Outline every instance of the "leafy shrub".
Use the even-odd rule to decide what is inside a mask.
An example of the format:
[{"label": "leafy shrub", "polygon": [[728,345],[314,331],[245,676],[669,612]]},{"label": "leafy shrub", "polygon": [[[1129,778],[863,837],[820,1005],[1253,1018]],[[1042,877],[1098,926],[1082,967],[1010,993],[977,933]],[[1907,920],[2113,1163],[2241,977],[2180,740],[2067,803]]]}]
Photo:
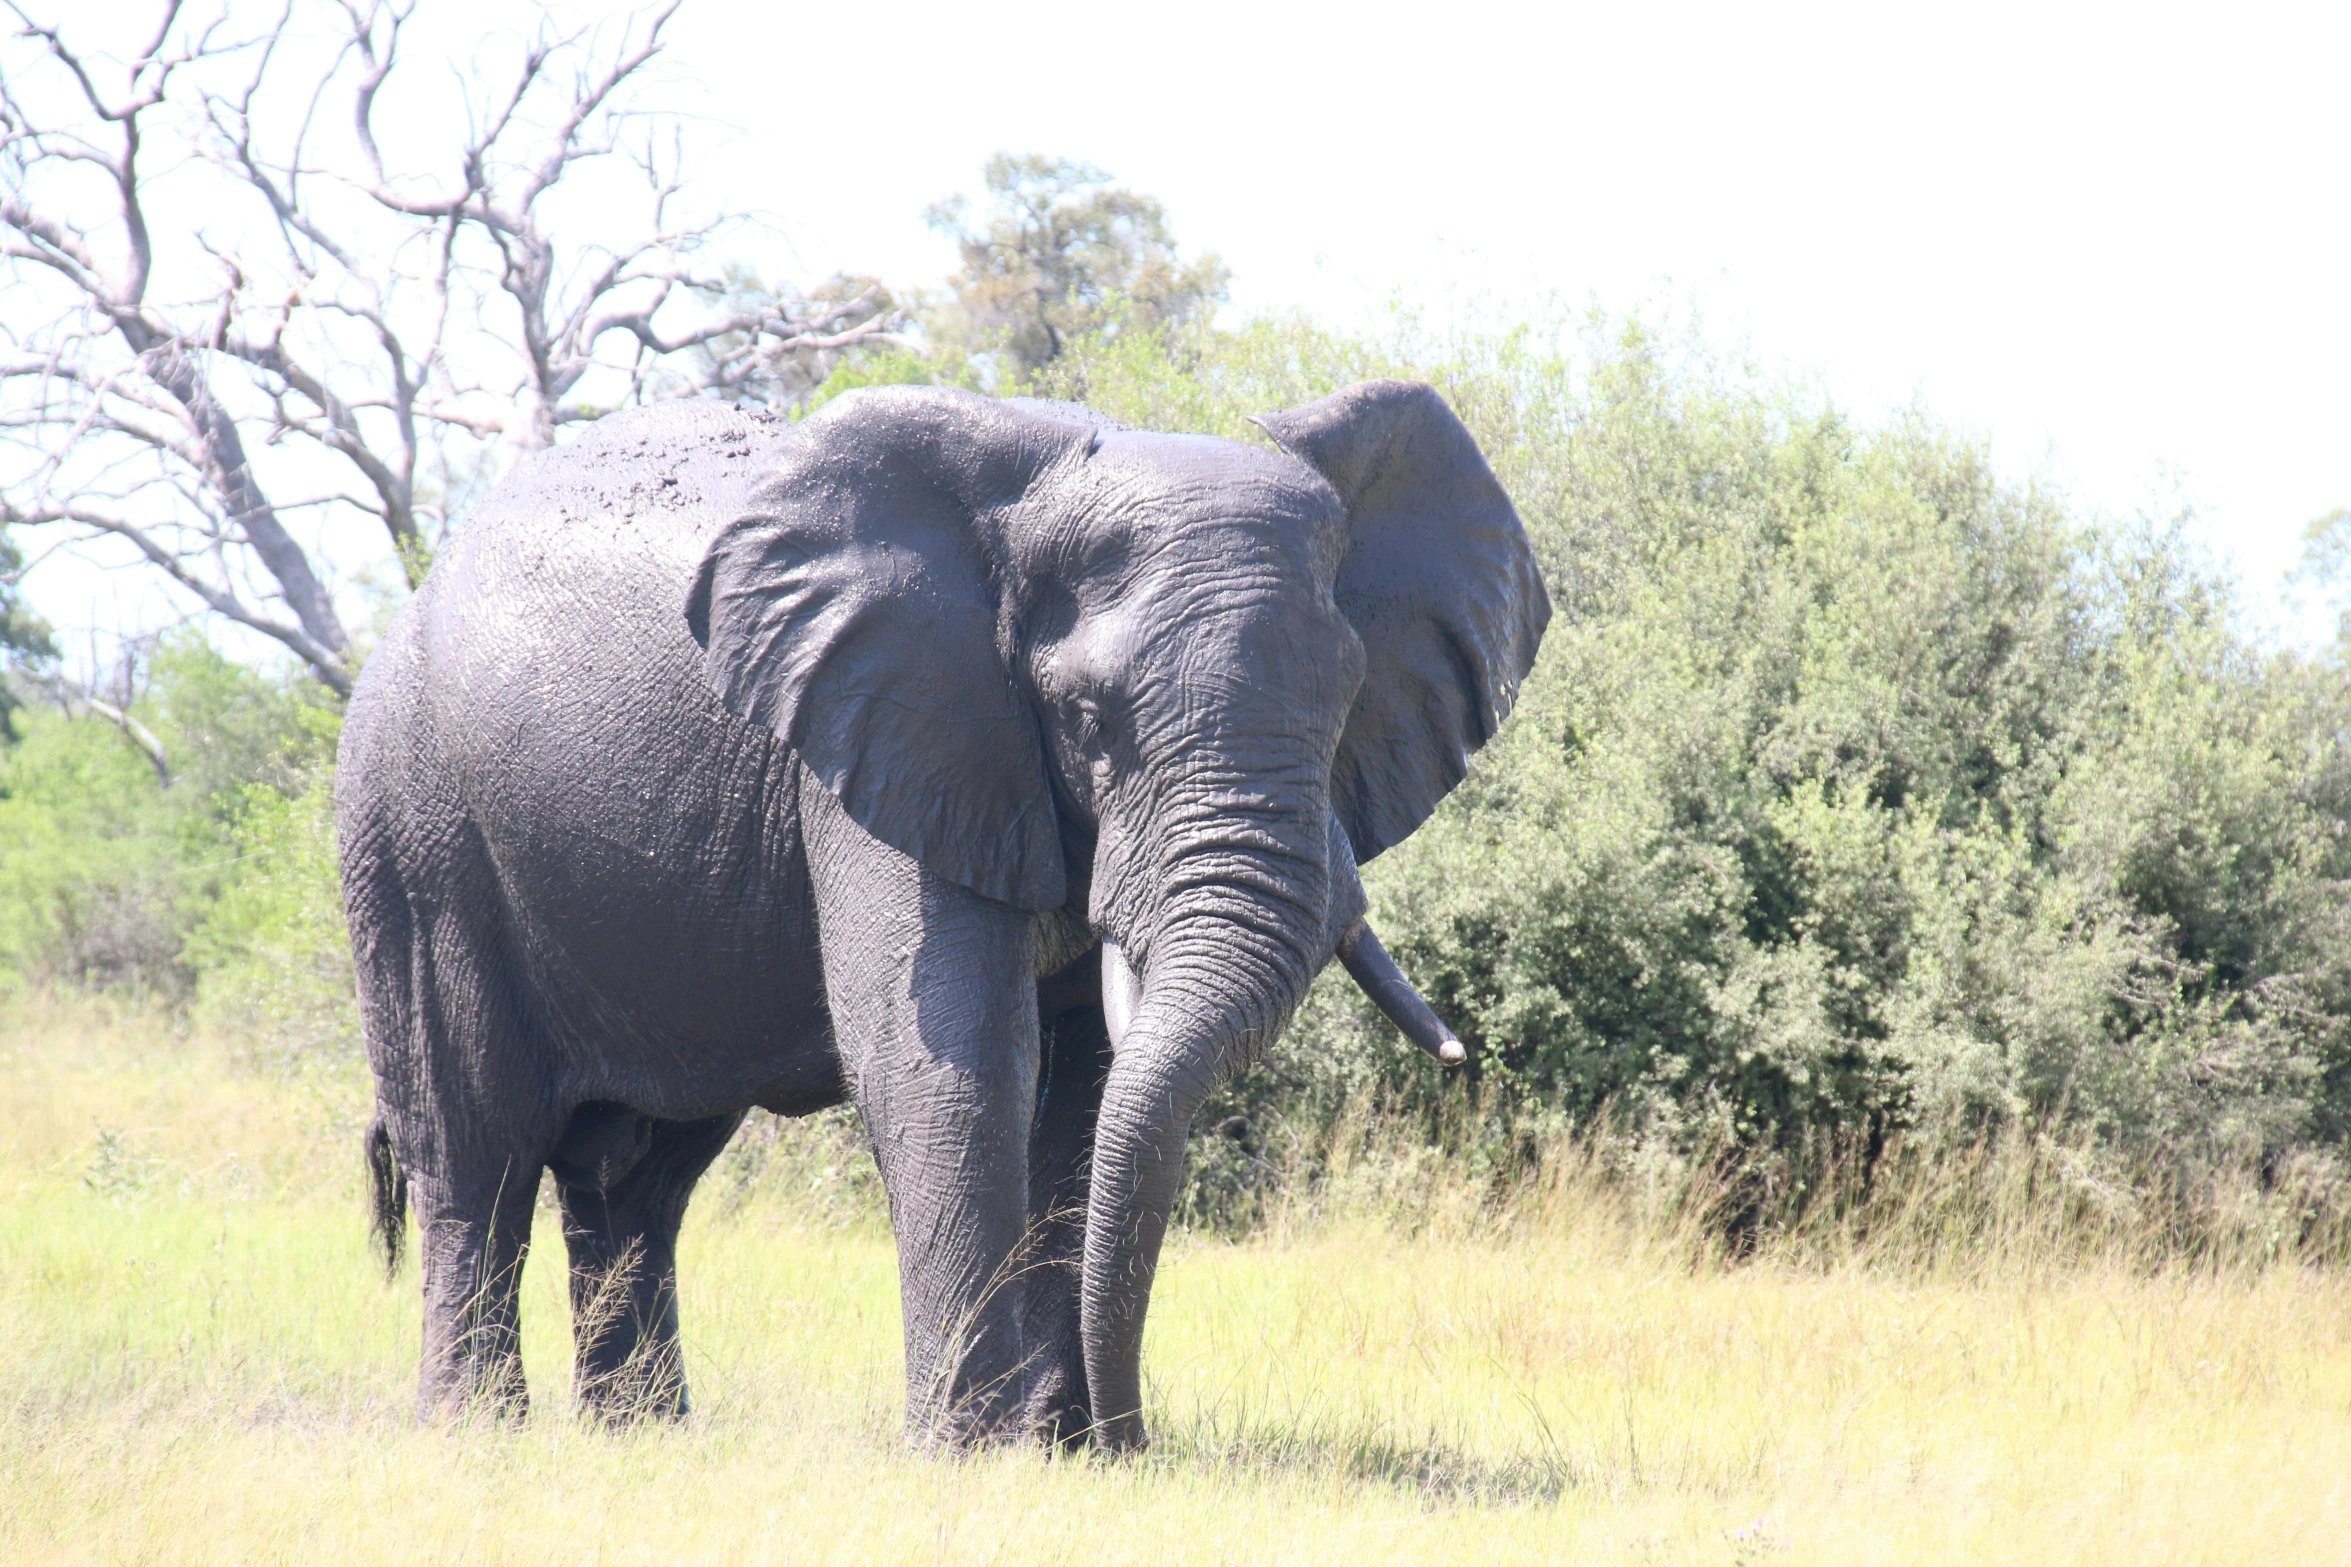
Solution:
[{"label": "leafy shrub", "polygon": [[96,716],[73,718],[55,711],[29,710],[16,715],[22,740],[0,751],[0,972],[13,987],[40,982],[183,997],[193,980],[179,960],[187,842],[176,814],[166,806],[154,769],[115,726]]},{"label": "leafy shrub", "polygon": [[[97,713],[31,708],[16,717],[22,739],[0,748],[0,986],[53,985],[144,994],[182,1005],[195,997],[201,969],[234,946],[224,935],[191,945],[228,897],[232,914],[255,896],[247,885],[268,863],[254,829],[275,800],[292,801],[317,788],[331,752],[340,713],[319,687],[297,677],[275,678],[237,663],[198,637],[166,638],[145,670],[145,689],[129,709],[159,741],[171,775],[167,782],[123,729]],[[331,851],[309,866],[311,903],[332,895]],[[339,939],[339,922],[314,939]]]},{"label": "leafy shrub", "polygon": [[350,947],[343,917],[333,809],[333,773],[322,766],[304,776],[296,793],[256,784],[241,790],[228,828],[236,866],[189,932],[184,956],[198,976],[198,1009],[215,1028],[242,1041],[249,1056],[280,1065],[355,1057],[361,1046]]},{"label": "leafy shrub", "polygon": [[50,629],[25,606],[19,584],[25,565],[23,553],[4,527],[0,527],[0,744],[16,738],[13,717],[20,703],[8,677],[12,671],[44,665],[56,655]]}]

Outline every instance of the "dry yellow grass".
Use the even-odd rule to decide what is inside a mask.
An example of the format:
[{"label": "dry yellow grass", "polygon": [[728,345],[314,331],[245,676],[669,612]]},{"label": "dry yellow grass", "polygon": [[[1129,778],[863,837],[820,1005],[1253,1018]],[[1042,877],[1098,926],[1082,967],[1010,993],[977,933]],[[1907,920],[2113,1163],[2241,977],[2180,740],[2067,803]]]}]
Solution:
[{"label": "dry yellow grass", "polygon": [[241,1076],[217,1047],[169,1038],[151,1022],[55,1009],[0,1021],[0,1561],[1098,1561],[2315,1562],[2351,1559],[2351,1287],[2341,1274],[2279,1267],[2221,1275],[2094,1261],[1897,1270],[1869,1263],[1711,1265],[1633,1222],[1598,1189],[1566,1188],[1507,1232],[1437,1222],[1408,1235],[1368,1214],[1298,1218],[1248,1245],[1179,1240],[1161,1280],[1148,1354],[1158,1446],[1135,1463],[1055,1462],[1025,1450],[946,1462],[898,1447],[895,1284],[886,1234],[853,1206],[811,1204],[766,1179],[739,1202],[713,1191],[689,1222],[683,1301],[699,1412],[683,1427],[611,1434],[568,1419],[558,1247],[535,1255],[526,1293],[526,1351],[539,1412],[521,1429],[416,1430],[407,1417],[417,1322],[412,1278],[385,1287],[365,1256],[354,1151],[363,1075]]}]

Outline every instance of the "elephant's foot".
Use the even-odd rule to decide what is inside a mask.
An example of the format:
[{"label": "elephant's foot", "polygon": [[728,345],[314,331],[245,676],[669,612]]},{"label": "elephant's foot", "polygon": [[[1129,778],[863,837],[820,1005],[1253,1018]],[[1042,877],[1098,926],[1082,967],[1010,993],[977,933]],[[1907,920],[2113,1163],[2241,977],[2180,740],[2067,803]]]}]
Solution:
[{"label": "elephant's foot", "polygon": [[575,1387],[576,1405],[583,1417],[605,1425],[622,1425],[645,1421],[679,1421],[691,1411],[682,1364],[674,1344],[664,1346],[644,1345],[619,1366],[601,1372],[582,1368]]},{"label": "elephant's foot", "polygon": [[1115,1422],[1096,1421],[1080,1375],[1066,1379],[1049,1376],[1033,1390],[1027,1408],[1027,1428],[1031,1438],[1054,1450],[1073,1454],[1091,1450],[1113,1455],[1139,1451],[1148,1445],[1148,1438],[1139,1415]]},{"label": "elephant's foot", "polygon": [[1098,1422],[1092,1427],[1091,1438],[1095,1449],[1112,1456],[1122,1456],[1140,1453],[1150,1445],[1150,1438],[1139,1412]]},{"label": "elephant's foot", "polygon": [[690,1122],[661,1121],[600,1101],[575,1110],[558,1151],[557,1186],[567,1247],[575,1349],[575,1399],[582,1416],[606,1424],[682,1419],[690,1410],[679,1339],[675,1244],[691,1188],[742,1120],[741,1112]]},{"label": "elephant's foot", "polygon": [[1001,1336],[991,1334],[988,1339],[955,1345],[962,1352],[948,1356],[918,1381],[910,1377],[905,1433],[909,1447],[918,1450],[971,1450],[1026,1442],[1029,1432],[1024,1378],[1016,1358],[1001,1353]]},{"label": "elephant's foot", "polygon": [[647,1265],[642,1246],[630,1244],[603,1267],[590,1237],[574,1235],[572,1283],[575,1338],[574,1403],[584,1417],[607,1425],[682,1418],[689,1411],[687,1388],[677,1330],[674,1269]]},{"label": "elephant's foot", "polygon": [[1026,1440],[1025,1432],[1017,1420],[999,1418],[992,1420],[961,1420],[950,1418],[932,1421],[908,1423],[904,1433],[905,1446],[910,1453],[945,1456],[1013,1446]]},{"label": "elephant's foot", "polygon": [[508,1365],[451,1367],[436,1375],[428,1373],[420,1387],[416,1419],[424,1425],[452,1425],[482,1423],[506,1425],[519,1424],[529,1416],[529,1398],[518,1353]]},{"label": "elephant's foot", "polygon": [[1077,1451],[1093,1444],[1093,1418],[1084,1383],[1082,1363],[1074,1353],[1066,1357],[1047,1357],[1046,1363],[1033,1369],[1024,1410],[1024,1425],[1031,1438],[1057,1450]]},{"label": "elephant's foot", "polygon": [[1032,1437],[1048,1447],[1068,1452],[1081,1451],[1093,1443],[1093,1423],[1091,1412],[1080,1402],[1060,1402],[1044,1408],[1032,1406],[1028,1419],[1028,1429]]},{"label": "elephant's foot", "polygon": [[[529,1398],[520,1348],[518,1317],[513,1282],[520,1269],[520,1247],[515,1247],[510,1262],[489,1271],[489,1283],[452,1301],[455,1291],[443,1289],[436,1300],[429,1278],[425,1338],[419,1381],[418,1418],[422,1424],[449,1424],[478,1422],[515,1423],[528,1417]],[[457,1269],[442,1261],[440,1282]]]}]

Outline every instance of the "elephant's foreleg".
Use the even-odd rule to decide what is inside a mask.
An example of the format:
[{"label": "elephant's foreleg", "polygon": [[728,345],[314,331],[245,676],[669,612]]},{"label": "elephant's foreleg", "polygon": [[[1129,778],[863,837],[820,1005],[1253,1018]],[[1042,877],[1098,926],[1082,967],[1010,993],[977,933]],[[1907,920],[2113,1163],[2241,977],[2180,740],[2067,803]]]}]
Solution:
[{"label": "elephant's foreleg", "polygon": [[[678,1336],[676,1241],[692,1188],[742,1120],[741,1113],[694,1122],[667,1122],[637,1117],[627,1167],[555,1164],[567,1247],[575,1345],[575,1393],[583,1409],[607,1418],[681,1417],[689,1406]],[[606,1116],[633,1114],[614,1106]]]},{"label": "elephant's foreleg", "polygon": [[821,784],[804,779],[803,798],[834,1036],[888,1194],[899,1258],[907,1379],[907,1431],[913,1441],[974,1442],[1017,1432],[1022,1409],[1021,1246],[1027,1216],[1029,1131],[1038,1071],[1036,1000],[1028,918],[935,876],[851,823]]},{"label": "elephant's foreleg", "polygon": [[[1047,1053],[1031,1135],[1029,1236],[1024,1259],[1023,1329],[1028,1361],[1027,1424],[1046,1441],[1073,1446],[1087,1439],[1092,1420],[1085,1379],[1079,1305],[1087,1198],[1087,1166],[1111,1051],[1101,1006],[1089,1002],[1060,1012],[1045,1030]],[[1095,961],[1090,953],[1081,963],[1090,970]]]}]

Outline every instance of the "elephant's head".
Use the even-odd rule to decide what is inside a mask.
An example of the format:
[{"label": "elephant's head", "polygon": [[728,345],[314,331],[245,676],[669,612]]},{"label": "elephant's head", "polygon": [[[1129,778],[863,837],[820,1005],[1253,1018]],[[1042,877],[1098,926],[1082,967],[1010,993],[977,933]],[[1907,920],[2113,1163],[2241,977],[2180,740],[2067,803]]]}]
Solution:
[{"label": "elephant's head", "polygon": [[1540,575],[1515,512],[1465,428],[1429,386],[1380,380],[1260,421],[1280,452],[1219,439],[1133,432],[1074,408],[931,389],[879,389],[842,397],[801,425],[745,513],[712,542],[687,611],[715,688],[731,710],[782,735],[864,829],[964,887],[1024,909],[1080,914],[1104,943],[1104,998],[1116,1050],[1097,1125],[1081,1301],[1088,1382],[1101,1435],[1116,1446],[1138,1440],[1143,1315],[1193,1113],[1215,1084],[1266,1048],[1335,950],[1397,1020],[1433,1047],[1441,1030],[1365,930],[1357,868],[1427,818],[1507,712],[1550,615]]}]

